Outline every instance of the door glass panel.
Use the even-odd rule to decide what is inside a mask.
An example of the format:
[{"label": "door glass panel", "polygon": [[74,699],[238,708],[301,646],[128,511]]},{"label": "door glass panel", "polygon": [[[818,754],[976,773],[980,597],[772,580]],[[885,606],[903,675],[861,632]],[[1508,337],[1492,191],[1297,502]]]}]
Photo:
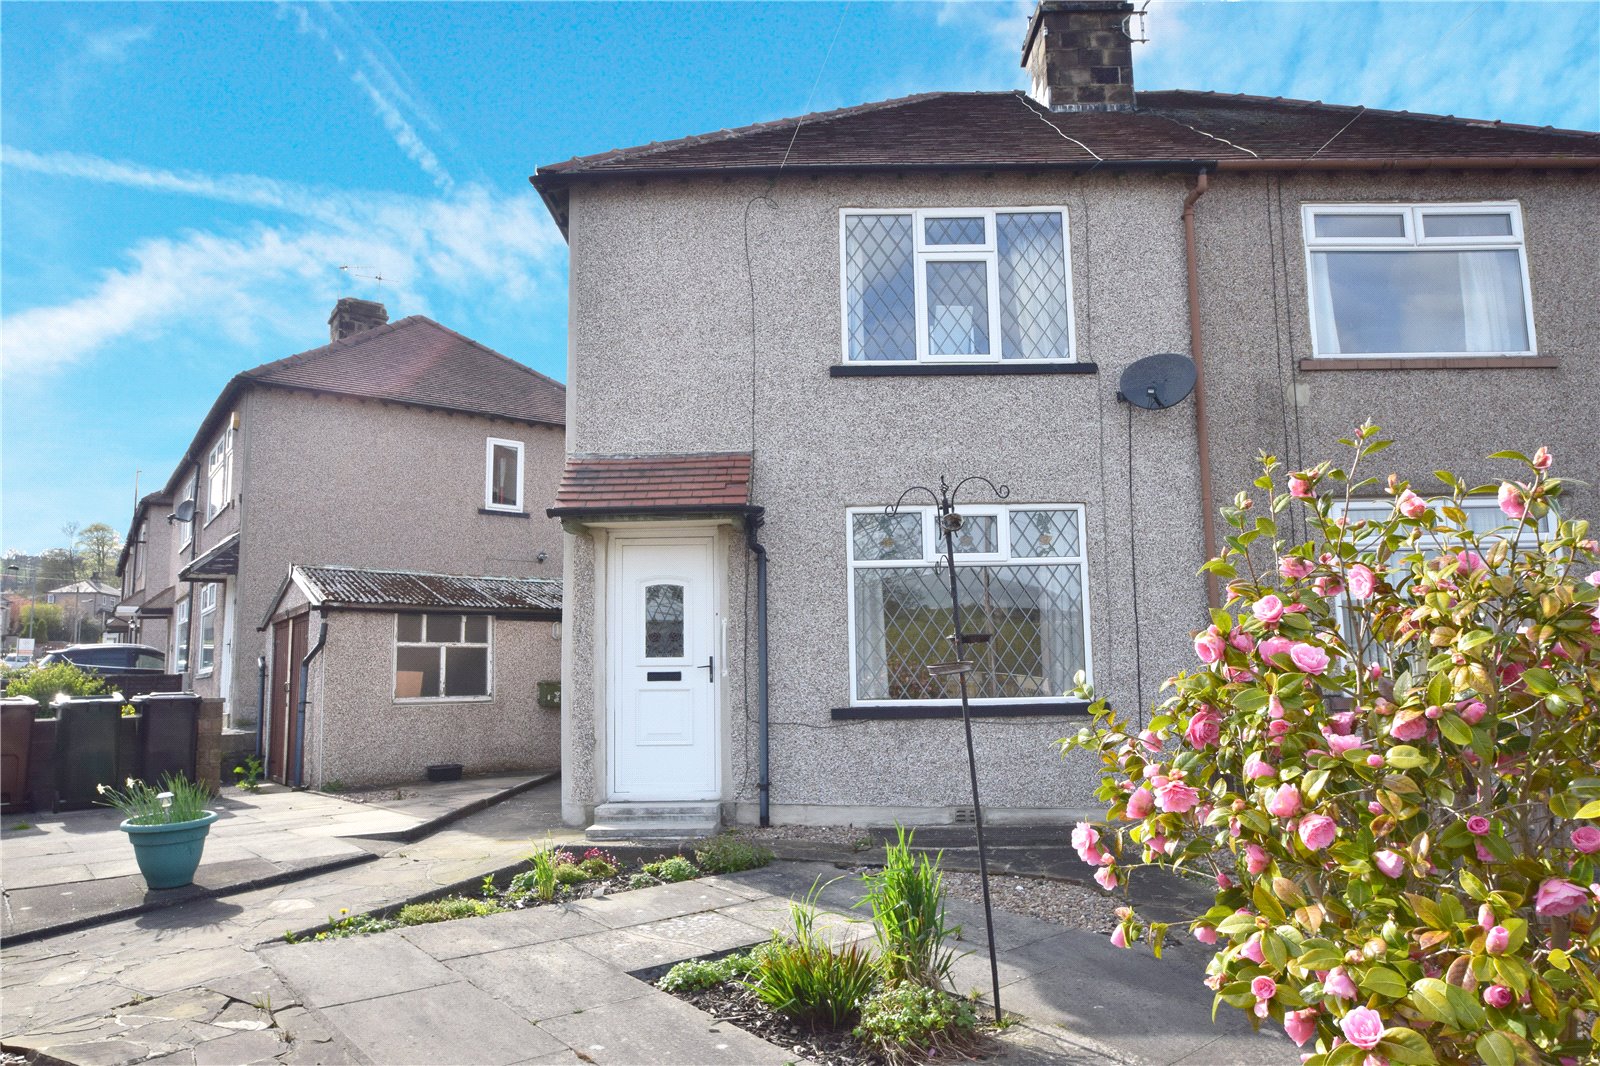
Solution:
[{"label": "door glass panel", "polygon": [[437,698],[440,694],[439,649],[431,647],[399,647],[397,651],[396,683],[395,698]]},{"label": "door glass panel", "polygon": [[980,261],[935,262],[927,264],[928,350],[932,355],[986,355],[990,353],[987,264]]},{"label": "door glass panel", "polygon": [[445,696],[482,696],[488,694],[488,649],[484,647],[452,647],[446,649]]},{"label": "door glass panel", "polygon": [[682,658],[684,654],[684,587],[676,584],[655,584],[647,587],[645,593],[645,657],[650,658]]},{"label": "door glass panel", "polygon": [[1318,213],[1314,219],[1315,236],[1319,238],[1403,238],[1405,234],[1404,216],[1400,214],[1370,214],[1366,213],[1340,214]]},{"label": "door glass panel", "polygon": [[925,220],[925,240],[928,245],[985,245],[985,218],[981,217],[934,217]]},{"label": "door glass panel", "polygon": [[461,616],[452,614],[427,614],[426,619],[427,641],[434,643],[458,643],[461,639]]}]

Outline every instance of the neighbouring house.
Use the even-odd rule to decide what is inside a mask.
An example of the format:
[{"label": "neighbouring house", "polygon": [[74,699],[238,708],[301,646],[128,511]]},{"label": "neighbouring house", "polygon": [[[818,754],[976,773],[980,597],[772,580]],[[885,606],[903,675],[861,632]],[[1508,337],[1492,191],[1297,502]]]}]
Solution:
[{"label": "neighbouring house", "polygon": [[88,622],[98,632],[118,605],[121,591],[96,577],[61,585],[44,595],[45,602],[62,608],[69,641],[78,641],[83,635],[83,623]]},{"label": "neighbouring house", "polygon": [[[369,715],[366,734],[349,731],[348,713],[313,705],[317,754],[302,761],[284,722],[262,715],[268,706],[299,706],[306,617],[274,619],[293,568],[348,568],[559,581],[563,544],[559,526],[542,513],[554,496],[563,448],[565,401],[563,385],[421,315],[389,322],[383,304],[345,297],[329,317],[330,343],[235,375],[214,402],[164,488],[141,501],[119,568],[125,586],[121,611],[153,635],[157,612],[169,609],[168,669],[183,674],[190,690],[226,701],[226,725],[238,734],[261,737],[270,778],[319,785],[330,772],[348,786],[420,778],[425,762],[462,761],[469,768],[549,767],[558,761],[554,750],[449,746],[430,757],[422,740],[443,736],[438,728],[423,729],[406,752],[422,761],[404,765],[372,740],[415,725],[419,715],[504,738],[535,696],[535,682],[558,677],[519,617],[492,629],[512,642],[497,655],[495,699],[399,695],[393,671],[405,641],[395,630],[365,670],[354,658],[359,620],[332,625],[339,664],[324,664],[317,689]],[[358,700],[346,684],[357,677],[370,683]]]},{"label": "neighbouring house", "polygon": [[[1196,573],[1219,536],[1211,515],[1254,477],[1262,449],[1296,469],[1322,458],[1367,417],[1397,440],[1382,464],[1428,489],[1441,466],[1484,484],[1506,471],[1488,452],[1548,444],[1571,474],[1567,509],[1596,517],[1600,444],[1586,400],[1600,390],[1600,301],[1595,300],[1600,134],[1298,101],[1191,91],[1136,91],[1125,2],[1043,0],[1020,43],[1031,92],[936,92],[588,156],[540,168],[531,180],[569,241],[571,322],[566,470],[552,513],[565,523],[563,786],[568,821],[638,829],[666,810],[685,821],[952,822],[972,817],[955,689],[926,668],[950,657],[947,598],[928,493],[911,492],[897,516],[885,514],[910,488],[981,475],[1010,489],[1002,501],[974,482],[962,491],[961,574],[970,627],[993,634],[975,673],[977,756],[986,810],[996,820],[1080,817],[1092,807],[1098,767],[1059,755],[1053,741],[1078,729],[1086,704],[1067,695],[1080,673],[1120,708],[1149,708],[1163,679],[1192,661],[1190,641],[1215,593]],[[1192,398],[1167,411],[1118,403],[1123,370],[1156,352],[1188,355],[1200,377]]]},{"label": "neighbouring house", "polygon": [[559,769],[560,725],[556,683],[560,670],[561,583],[555,579],[484,577],[338,567],[295,566],[270,606],[263,627],[273,632],[273,661],[307,662],[305,712],[289,702],[287,688],[274,686],[269,696],[269,760],[277,765],[303,751],[306,779],[326,783],[416,779],[429,764],[457,764],[474,773],[511,769]]},{"label": "neighbouring house", "polygon": [[118,560],[116,572],[121,578],[121,594],[107,629],[107,637],[127,643],[143,644],[168,651],[167,670],[174,673],[184,672],[173,656],[172,622],[175,600],[174,566],[176,559],[174,548],[176,516],[173,512],[171,494],[156,492],[144,496],[138,502]]}]

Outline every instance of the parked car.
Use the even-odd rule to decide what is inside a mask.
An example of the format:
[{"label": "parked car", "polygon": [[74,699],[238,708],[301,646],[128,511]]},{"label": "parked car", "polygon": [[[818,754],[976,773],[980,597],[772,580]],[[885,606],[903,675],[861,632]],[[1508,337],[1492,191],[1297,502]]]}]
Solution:
[{"label": "parked car", "polygon": [[24,654],[14,653],[3,657],[0,662],[5,668],[16,669],[29,665],[32,661],[32,657]]},{"label": "parked car", "polygon": [[86,671],[117,674],[160,674],[165,672],[165,655],[161,650],[148,646],[132,644],[107,643],[74,645],[47,654],[39,661],[41,666],[66,661]]}]

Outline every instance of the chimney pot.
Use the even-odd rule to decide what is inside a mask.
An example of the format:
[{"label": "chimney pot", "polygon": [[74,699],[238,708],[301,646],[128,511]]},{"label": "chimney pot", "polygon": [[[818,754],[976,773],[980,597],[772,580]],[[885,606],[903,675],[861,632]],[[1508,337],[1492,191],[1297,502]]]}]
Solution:
[{"label": "chimney pot", "polygon": [[329,319],[331,340],[336,342],[360,332],[384,325],[388,322],[388,314],[383,304],[358,298],[347,297],[339,299]]},{"label": "chimney pot", "polygon": [[1125,24],[1134,11],[1133,4],[1122,0],[1041,0],[1030,20],[1023,47],[1022,64],[1031,74],[1031,97],[1053,111],[1133,110],[1135,103],[1130,37]]}]

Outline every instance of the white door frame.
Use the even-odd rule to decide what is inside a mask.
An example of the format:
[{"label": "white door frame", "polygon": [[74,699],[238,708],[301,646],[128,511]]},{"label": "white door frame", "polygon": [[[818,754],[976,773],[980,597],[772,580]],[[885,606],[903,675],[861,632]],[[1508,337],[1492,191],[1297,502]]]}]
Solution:
[{"label": "white door frame", "polygon": [[710,612],[710,641],[716,661],[710,687],[711,721],[710,738],[713,781],[707,801],[720,799],[726,778],[724,767],[723,677],[726,673],[722,618],[723,594],[717,547],[720,541],[716,525],[634,529],[611,529],[606,548],[604,689],[605,693],[604,746],[604,791],[607,799],[636,799],[617,795],[616,749],[621,733],[619,729],[623,643],[621,628],[627,613],[622,605],[623,549],[628,546],[663,545],[706,545],[710,555],[708,601]]}]

